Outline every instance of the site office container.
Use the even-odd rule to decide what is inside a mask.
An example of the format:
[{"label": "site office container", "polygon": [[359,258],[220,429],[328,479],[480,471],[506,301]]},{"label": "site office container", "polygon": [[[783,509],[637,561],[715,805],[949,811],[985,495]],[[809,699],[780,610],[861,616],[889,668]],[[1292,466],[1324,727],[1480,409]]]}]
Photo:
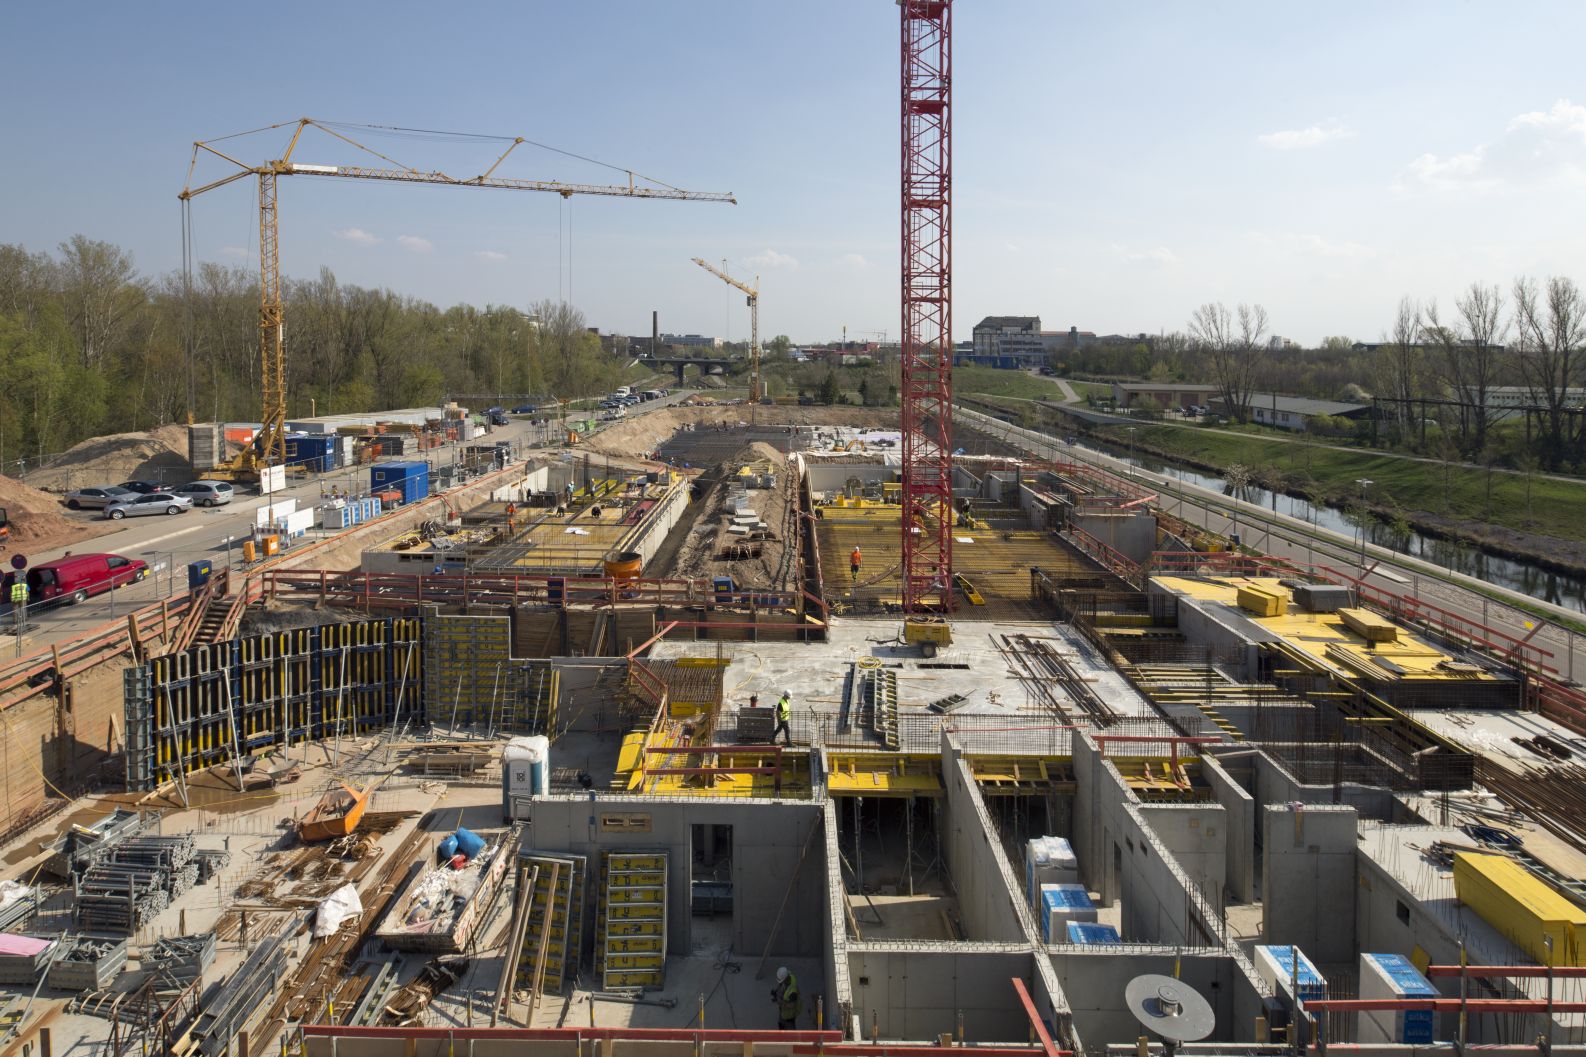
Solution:
[{"label": "site office container", "polygon": [[395,462],[377,465],[371,468],[371,492],[397,491],[401,493],[403,503],[410,504],[430,495],[430,467],[424,462]]},{"label": "site office container", "polygon": [[100,553],[66,557],[30,567],[26,574],[30,604],[63,596],[77,601],[144,578],[147,574],[147,563],[137,559],[129,559],[113,554]]},{"label": "site office container", "polygon": [[1538,965],[1584,966],[1582,945],[1586,938],[1586,912],[1514,860],[1504,855],[1460,852],[1454,855],[1453,873],[1457,898],[1507,939],[1529,955]]},{"label": "site office container", "polygon": [[332,435],[305,434],[301,435],[288,435],[285,441],[287,464],[304,466],[311,472],[321,473],[331,471],[337,464],[336,437]]}]

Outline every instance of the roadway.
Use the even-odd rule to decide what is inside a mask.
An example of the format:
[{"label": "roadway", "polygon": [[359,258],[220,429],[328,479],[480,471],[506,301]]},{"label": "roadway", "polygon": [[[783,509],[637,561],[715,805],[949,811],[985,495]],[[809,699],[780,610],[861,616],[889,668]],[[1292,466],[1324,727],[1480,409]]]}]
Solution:
[{"label": "roadway", "polygon": [[[179,516],[154,516],[120,521],[110,532],[68,546],[25,554],[31,566],[71,553],[114,553],[147,561],[151,573],[143,580],[72,605],[57,601],[28,608],[27,621],[32,626],[20,639],[13,634],[15,615],[9,605],[0,605],[0,661],[52,643],[68,641],[135,610],[186,590],[187,565],[208,558],[218,568],[242,563],[241,543],[248,538],[261,509],[286,499],[297,499],[300,508],[315,506],[335,488],[345,495],[368,492],[369,464],[321,474],[292,479],[287,488],[270,496],[242,495],[220,508],[195,508]],[[433,467],[451,464],[465,445],[511,442],[514,460],[560,445],[564,428],[559,419],[513,418],[510,424],[479,438],[380,461],[428,461]],[[693,391],[682,391],[628,408],[627,417],[640,416],[685,400]],[[97,511],[72,512],[62,508],[61,513],[74,520],[104,524]],[[317,529],[309,533],[308,542],[328,538],[335,532]],[[599,422],[596,432],[615,423]]]},{"label": "roadway", "polygon": [[1043,459],[1089,464],[1122,475],[1158,492],[1157,506],[1220,537],[1237,531],[1246,547],[1303,565],[1324,564],[1356,576],[1379,588],[1409,595],[1552,652],[1561,680],[1571,683],[1586,676],[1586,636],[1578,632],[1580,614],[1368,543],[1363,554],[1359,537],[1338,532],[1165,475],[1144,471],[1127,460],[1060,443],[1050,436],[1022,428],[958,405],[954,419]]}]

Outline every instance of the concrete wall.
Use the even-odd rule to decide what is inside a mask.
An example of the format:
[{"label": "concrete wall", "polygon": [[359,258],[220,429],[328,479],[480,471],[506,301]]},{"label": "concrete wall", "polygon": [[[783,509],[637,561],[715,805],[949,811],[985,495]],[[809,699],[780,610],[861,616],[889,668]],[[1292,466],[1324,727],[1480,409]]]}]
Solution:
[{"label": "concrete wall", "polygon": [[1336,791],[1332,784],[1306,784],[1299,781],[1280,761],[1265,753],[1253,757],[1254,781],[1254,798],[1258,809],[1296,802],[1317,805],[1332,805],[1335,801],[1353,808],[1363,817],[1387,821],[1396,819],[1400,813],[1400,806],[1394,794],[1385,788],[1341,782]]},{"label": "concrete wall", "polygon": [[1026,1043],[1030,1034],[1029,1021],[1010,981],[1017,976],[1030,986],[1036,955],[1024,944],[957,943],[950,946],[909,943],[864,942],[849,945],[849,975],[853,985],[855,1018],[867,1038],[874,1024],[881,1038],[932,1042],[941,1034],[955,1032],[961,1014],[966,1041]]},{"label": "concrete wall", "polygon": [[1267,806],[1263,814],[1263,941],[1270,944],[1295,944],[1315,963],[1352,961],[1356,955],[1357,815],[1353,808],[1342,806]]},{"label": "concrete wall", "polygon": [[1194,804],[1141,804],[1138,809],[1156,835],[1173,855],[1180,866],[1210,903],[1219,907],[1223,904],[1227,875],[1229,837],[1225,811],[1219,803]]},{"label": "concrete wall", "polygon": [[1227,890],[1232,900],[1245,903],[1253,902],[1256,898],[1254,861],[1256,844],[1255,824],[1256,806],[1254,798],[1211,756],[1203,756],[1200,763],[1201,774],[1225,812],[1224,819],[1226,856],[1225,871]]},{"label": "concrete wall", "polygon": [[[690,898],[691,824],[733,826],[734,951],[759,953],[765,950],[785,894],[792,887],[768,951],[774,956],[822,958],[830,941],[825,842],[811,830],[824,824],[820,804],[758,799],[727,802],[700,798],[624,797],[602,795],[598,800],[557,795],[533,801],[524,847],[597,856],[600,850],[664,850],[668,852],[668,950],[687,953],[690,946]],[[597,815],[607,812],[647,813],[650,817],[650,833],[600,834]]]},{"label": "concrete wall", "polygon": [[1071,1008],[1075,1029],[1090,1047],[1130,1042],[1140,1034],[1139,1024],[1129,1011],[1124,1000],[1126,985],[1135,977],[1146,974],[1175,975],[1207,1000],[1216,1014],[1216,1027],[1207,1041],[1242,1042],[1253,1041],[1255,1020],[1262,1008],[1262,998],[1235,958],[1220,948],[1192,950],[1133,947],[1114,950],[1066,945],[1047,949]]},{"label": "concrete wall", "polygon": [[[1241,615],[1236,609],[1222,604],[1195,599],[1185,595],[1178,595],[1178,628],[1191,645],[1208,646],[1220,651],[1235,652],[1243,649],[1245,669],[1240,678],[1252,680],[1259,671],[1259,642],[1278,641],[1278,637]],[[1163,590],[1153,581],[1150,589],[1157,591]]]},{"label": "concrete wall", "polygon": [[1133,511],[1122,513],[1107,513],[1076,511],[1070,516],[1071,523],[1136,562],[1144,564],[1155,549],[1156,541],[1156,517],[1145,511]]},{"label": "concrete wall", "polygon": [[959,905],[960,915],[966,937],[981,941],[1030,942],[1033,918],[1020,897],[1022,869],[1016,874],[1006,858],[976,784],[958,746],[944,734],[942,771],[945,788],[944,853]]},{"label": "concrete wall", "polygon": [[1128,942],[1181,944],[1192,946],[1217,945],[1224,936],[1216,907],[1203,897],[1163,841],[1157,837],[1123,779],[1088,737],[1078,735],[1073,742],[1073,762],[1076,784],[1074,842],[1082,877],[1106,904],[1121,900],[1120,934]]},{"label": "concrete wall", "polygon": [[829,941],[824,956],[824,968],[826,985],[825,1022],[821,1027],[842,1031],[850,1026],[854,1008],[847,945],[846,890],[842,878],[838,839],[839,829],[834,801],[827,799],[822,803],[825,883],[826,888],[823,911]]},{"label": "concrete wall", "polygon": [[879,463],[857,464],[847,463],[831,464],[817,458],[808,458],[804,462],[812,493],[832,493],[841,492],[849,478],[856,478],[865,483],[888,482],[897,480],[899,470]]}]

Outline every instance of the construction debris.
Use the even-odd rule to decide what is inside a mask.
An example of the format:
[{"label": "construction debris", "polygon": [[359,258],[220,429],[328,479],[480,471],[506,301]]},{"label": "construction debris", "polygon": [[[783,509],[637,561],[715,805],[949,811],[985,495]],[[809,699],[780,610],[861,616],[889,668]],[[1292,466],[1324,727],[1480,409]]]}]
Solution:
[{"label": "construction debris", "polygon": [[118,976],[128,960],[128,940],[113,941],[80,936],[71,942],[48,967],[47,985],[57,990],[88,991],[105,988]]}]

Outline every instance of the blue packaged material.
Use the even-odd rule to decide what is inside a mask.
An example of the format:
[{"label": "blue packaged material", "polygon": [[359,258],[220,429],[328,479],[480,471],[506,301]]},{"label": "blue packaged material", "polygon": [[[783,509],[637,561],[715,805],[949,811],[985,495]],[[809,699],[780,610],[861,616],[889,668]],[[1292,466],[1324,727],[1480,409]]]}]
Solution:
[{"label": "blue packaged material", "polygon": [[[1435,998],[1440,996],[1438,991],[1407,957],[1393,953],[1363,953],[1361,957],[1360,990],[1362,998]],[[1434,1042],[1435,1014],[1431,1009],[1390,1011],[1371,1015],[1374,1025],[1390,1042],[1415,1045],[1430,1045]]]},{"label": "blue packaged material", "polygon": [[457,852],[458,842],[455,835],[448,835],[439,842],[438,849],[439,857],[443,860],[450,860]]},{"label": "blue packaged material", "polygon": [[1068,943],[1094,945],[1118,945],[1122,942],[1117,930],[1111,925],[1084,922],[1070,921],[1066,926]]}]

